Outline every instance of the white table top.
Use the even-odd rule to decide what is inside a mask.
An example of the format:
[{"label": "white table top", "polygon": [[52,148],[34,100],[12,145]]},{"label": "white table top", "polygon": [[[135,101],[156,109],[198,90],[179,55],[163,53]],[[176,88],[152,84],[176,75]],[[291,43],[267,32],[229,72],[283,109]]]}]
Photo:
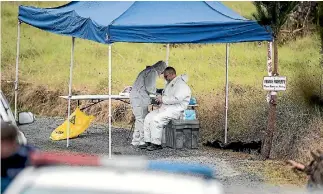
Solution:
[{"label": "white table top", "polygon": [[[109,95],[75,95],[73,96],[72,94],[71,99],[72,100],[107,100],[109,99]],[[111,95],[111,99],[117,99],[115,100],[122,99],[129,99],[129,96],[125,95],[126,96],[120,95]],[[196,107],[199,105],[197,104],[193,105],[187,105],[190,107]],[[58,96],[65,99],[68,99],[68,96]]]},{"label": "white table top", "polygon": [[[109,95],[75,95],[73,96],[72,94],[71,99],[72,100],[107,100],[109,99]],[[111,95],[111,99],[129,99],[129,96],[113,95]],[[68,99],[68,96],[60,96],[61,98]]]}]

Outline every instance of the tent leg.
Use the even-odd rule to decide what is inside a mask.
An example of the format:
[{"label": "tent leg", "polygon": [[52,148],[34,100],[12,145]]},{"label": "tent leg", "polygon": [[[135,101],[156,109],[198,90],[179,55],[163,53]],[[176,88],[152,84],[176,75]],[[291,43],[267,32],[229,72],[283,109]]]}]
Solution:
[{"label": "tent leg", "polygon": [[20,31],[21,21],[18,20],[18,27],[17,31],[18,29],[17,38],[17,45],[16,62],[16,66],[15,85],[14,89],[15,97],[15,120],[19,119],[17,117],[17,108],[18,92],[18,78],[19,70],[18,72],[19,66],[19,60],[20,44]]},{"label": "tent leg", "polygon": [[226,81],[225,98],[225,139],[224,141],[226,145],[227,142],[228,125],[228,106],[229,90],[229,83],[228,76],[229,60],[229,45],[227,42],[226,47]]},{"label": "tent leg", "polygon": [[[167,48],[166,51],[166,65],[168,68],[169,64],[169,54],[170,50],[169,46],[171,45],[167,44],[166,47]],[[167,83],[166,79],[164,82],[164,89],[166,87]]]},{"label": "tent leg", "polygon": [[109,159],[111,159],[111,144],[112,146],[111,141],[112,141],[111,134],[111,122],[112,118],[111,109],[111,87],[112,73],[111,66],[112,66],[111,49],[112,45],[110,43],[109,46],[108,52],[109,58],[109,116],[108,114],[109,120]]},{"label": "tent leg", "polygon": [[166,64],[168,67],[169,61],[169,54],[170,50],[169,46],[171,45],[167,44],[166,58]]},{"label": "tent leg", "polygon": [[71,56],[70,70],[69,81],[69,87],[68,104],[68,113],[67,120],[68,118],[67,129],[67,147],[69,147],[69,143],[70,129],[70,117],[69,119],[71,112],[71,106],[70,108],[71,104],[72,90],[72,81],[73,65],[74,59],[73,61],[74,57],[74,49],[75,37],[72,37],[72,41]]}]

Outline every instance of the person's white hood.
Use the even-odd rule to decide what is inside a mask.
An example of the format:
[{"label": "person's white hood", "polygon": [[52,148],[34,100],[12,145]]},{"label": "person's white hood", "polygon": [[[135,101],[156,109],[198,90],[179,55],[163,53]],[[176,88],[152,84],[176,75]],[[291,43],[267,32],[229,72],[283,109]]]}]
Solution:
[{"label": "person's white hood", "polygon": [[180,76],[182,80],[186,83],[188,82],[188,78],[189,79],[187,74],[183,74]]},{"label": "person's white hood", "polygon": [[167,68],[167,64],[163,61],[159,61],[153,65],[152,64],[152,68],[154,68],[157,72],[159,74],[163,73],[163,71]]},{"label": "person's white hood", "polygon": [[178,76],[171,81],[171,82],[167,84],[165,90],[164,89],[164,94],[162,98],[163,105],[168,107],[169,108],[173,107],[174,108],[182,111],[186,110],[189,103],[191,96],[191,91],[189,87],[186,82],[188,81],[188,76],[185,74]]}]

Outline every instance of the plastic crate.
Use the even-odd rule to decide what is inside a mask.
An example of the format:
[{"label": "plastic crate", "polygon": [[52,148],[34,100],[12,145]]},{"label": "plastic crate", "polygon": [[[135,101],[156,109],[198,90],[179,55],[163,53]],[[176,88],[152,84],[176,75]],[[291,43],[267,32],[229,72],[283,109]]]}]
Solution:
[{"label": "plastic crate", "polygon": [[166,147],[170,147],[176,149],[188,148],[189,149],[197,149],[198,147],[199,127],[199,121],[197,120],[173,120],[169,122],[169,123],[165,128],[165,145]]}]

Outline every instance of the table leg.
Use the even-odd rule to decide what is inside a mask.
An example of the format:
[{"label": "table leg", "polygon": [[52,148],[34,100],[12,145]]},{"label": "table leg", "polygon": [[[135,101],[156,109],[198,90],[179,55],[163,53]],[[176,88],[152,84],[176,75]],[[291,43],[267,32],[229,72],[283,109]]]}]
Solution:
[{"label": "table leg", "polygon": [[129,133],[128,134],[127,140],[129,141],[130,139],[130,137],[132,133],[133,130],[134,132],[134,128],[135,122],[133,122]]}]

